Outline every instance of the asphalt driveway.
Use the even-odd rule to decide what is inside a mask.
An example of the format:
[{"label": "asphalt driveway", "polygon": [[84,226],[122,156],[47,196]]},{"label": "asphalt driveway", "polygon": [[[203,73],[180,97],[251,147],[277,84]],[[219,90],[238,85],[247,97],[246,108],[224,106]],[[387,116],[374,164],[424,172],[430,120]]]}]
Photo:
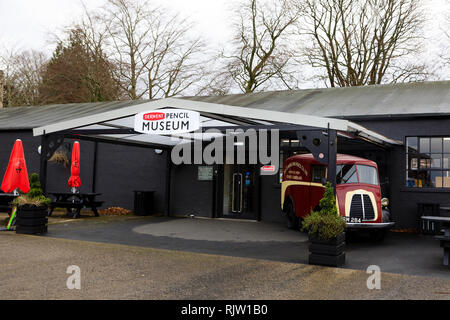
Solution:
[{"label": "asphalt driveway", "polygon": [[[264,222],[233,221],[212,219],[121,216],[123,217],[104,217],[73,220],[52,219],[47,237],[60,238],[173,250],[269,260],[274,261],[307,264],[308,260],[307,237],[303,233],[286,229],[284,225]],[[450,279],[450,268],[442,266],[442,250],[432,236],[397,233],[390,232],[383,243],[375,242],[360,238],[348,243],[346,249],[346,269],[366,270],[369,265],[379,265],[382,272],[445,278]]]},{"label": "asphalt driveway", "polygon": [[[368,276],[365,271],[322,267],[302,264],[206,254],[95,242],[62,239],[43,236],[29,236],[6,232],[0,234],[0,269],[0,299],[203,299],[216,299],[220,300],[235,299],[319,299],[450,299],[450,279],[382,273],[380,290],[369,290],[366,284]],[[69,289],[67,285],[74,272],[67,269],[78,266],[80,283],[79,289]],[[170,309],[167,316],[174,319],[180,315],[180,310]]]}]

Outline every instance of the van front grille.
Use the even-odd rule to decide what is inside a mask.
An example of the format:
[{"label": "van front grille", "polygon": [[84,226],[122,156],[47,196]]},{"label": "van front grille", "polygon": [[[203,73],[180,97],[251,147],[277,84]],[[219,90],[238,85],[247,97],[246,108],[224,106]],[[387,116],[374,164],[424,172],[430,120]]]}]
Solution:
[{"label": "van front grille", "polygon": [[365,194],[364,196],[363,194],[364,206],[364,220],[368,221],[369,220],[374,220],[375,218],[375,214],[372,202],[369,196],[370,195]]},{"label": "van front grille", "polygon": [[354,218],[363,221],[371,221],[375,219],[375,214],[372,201],[369,196],[370,195],[364,194],[357,194],[353,195],[350,207],[350,218]]},{"label": "van front grille", "polygon": [[354,195],[351,202],[350,213],[350,218],[354,218],[363,220],[363,207],[361,197],[361,195]]}]

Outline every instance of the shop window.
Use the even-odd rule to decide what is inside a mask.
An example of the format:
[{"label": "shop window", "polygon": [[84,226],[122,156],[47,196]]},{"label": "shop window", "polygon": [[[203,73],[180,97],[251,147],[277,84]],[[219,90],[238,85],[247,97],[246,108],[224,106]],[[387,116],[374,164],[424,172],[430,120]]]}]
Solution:
[{"label": "shop window", "polygon": [[406,186],[413,188],[450,188],[450,137],[406,137]]}]

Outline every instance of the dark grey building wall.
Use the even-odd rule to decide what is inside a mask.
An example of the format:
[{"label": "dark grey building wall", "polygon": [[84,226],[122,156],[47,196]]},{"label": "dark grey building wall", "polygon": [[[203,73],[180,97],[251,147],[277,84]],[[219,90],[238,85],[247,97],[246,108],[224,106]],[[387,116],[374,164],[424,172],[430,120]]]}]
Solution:
[{"label": "dark grey building wall", "polygon": [[200,181],[197,179],[198,169],[198,165],[172,165],[172,171],[170,205],[172,215],[186,215],[193,214],[197,216],[208,217],[212,217],[213,213],[213,197],[214,181]]},{"label": "dark grey building wall", "polygon": [[102,193],[102,198],[105,202],[105,206],[119,206],[128,209],[133,209],[134,190],[149,191],[155,191],[155,196],[156,212],[162,213],[164,209],[165,179],[166,157],[164,153],[160,155],[156,154],[153,149],[149,148],[136,147],[117,145],[106,143],[98,143],[98,149],[96,179],[96,192]]},{"label": "dark grey building wall", "polygon": [[284,222],[284,217],[281,212],[280,202],[281,196],[281,186],[279,182],[279,174],[267,176],[261,176],[261,195],[260,201],[261,219],[262,221],[277,222]]}]

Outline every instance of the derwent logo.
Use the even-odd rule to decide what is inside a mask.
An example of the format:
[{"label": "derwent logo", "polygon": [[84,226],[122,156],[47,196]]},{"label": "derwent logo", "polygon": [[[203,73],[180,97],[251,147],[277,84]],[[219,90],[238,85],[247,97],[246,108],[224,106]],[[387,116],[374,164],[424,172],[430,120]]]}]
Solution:
[{"label": "derwent logo", "polygon": [[153,121],[165,119],[165,113],[157,112],[153,112],[151,113],[147,113],[143,115],[143,120],[149,121]]},{"label": "derwent logo", "polygon": [[262,167],[261,166],[261,170],[267,172],[274,172],[276,171],[276,167],[273,165],[266,165]]}]

